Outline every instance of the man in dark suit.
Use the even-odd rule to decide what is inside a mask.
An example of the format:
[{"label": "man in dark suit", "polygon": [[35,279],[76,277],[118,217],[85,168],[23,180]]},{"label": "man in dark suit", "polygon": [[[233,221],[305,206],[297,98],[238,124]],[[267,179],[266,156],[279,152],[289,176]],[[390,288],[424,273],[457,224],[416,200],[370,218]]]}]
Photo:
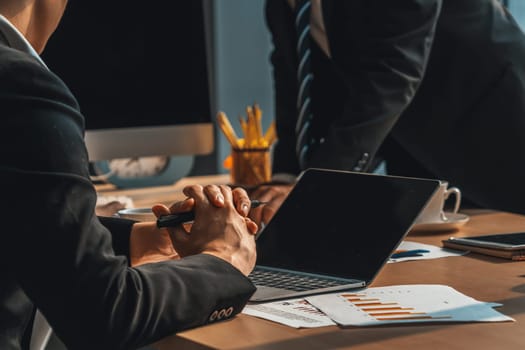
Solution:
[{"label": "man in dark suit", "polygon": [[[385,160],[388,174],[437,178],[461,188],[465,201],[475,206],[525,213],[525,60],[525,36],[509,13],[498,0],[354,0],[350,1],[312,0],[310,9],[311,17],[311,71],[313,78],[310,90],[312,117],[310,125],[311,143],[302,166],[298,163],[297,136],[298,53],[293,0],[266,0],[266,16],[274,47],[271,57],[274,80],[278,142],[274,150],[274,174],[288,173],[296,175],[306,167],[322,167],[367,172],[373,171],[380,160]],[[277,206],[268,205],[253,214],[257,220],[267,221]],[[274,198],[273,189],[266,187],[253,194],[263,200]]]},{"label": "man in dark suit", "polygon": [[0,350],[28,349],[35,307],[40,310],[64,344],[71,349],[133,349],[179,331],[232,317],[240,312],[256,288],[247,277],[255,264],[255,223],[248,219],[249,199],[244,191],[223,186],[190,186],[184,190],[188,199],[169,208],[159,205],[152,208],[157,216],[195,209],[196,221],[188,232],[180,225],[169,230],[157,228],[154,222],[137,223],[133,221],[115,218],[98,218],[95,214],[96,192],[89,178],[88,159],[83,139],[84,121],[75,98],[61,80],[48,69],[38,56],[62,16],[67,0],[0,0],[0,113],[2,125],[0,129],[0,180],[2,184],[2,217],[0,267]]}]

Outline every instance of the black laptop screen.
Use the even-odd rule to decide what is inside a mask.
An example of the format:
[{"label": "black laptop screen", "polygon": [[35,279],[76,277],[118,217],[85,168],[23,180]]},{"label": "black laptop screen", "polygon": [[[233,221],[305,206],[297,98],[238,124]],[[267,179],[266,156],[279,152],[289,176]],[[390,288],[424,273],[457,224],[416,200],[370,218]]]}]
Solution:
[{"label": "black laptop screen", "polygon": [[257,241],[258,265],[359,279],[369,283],[379,271],[391,253],[403,239],[420,212],[439,185],[438,180],[420,179],[316,169],[309,169],[303,173],[299,181],[270,222],[262,232]]}]

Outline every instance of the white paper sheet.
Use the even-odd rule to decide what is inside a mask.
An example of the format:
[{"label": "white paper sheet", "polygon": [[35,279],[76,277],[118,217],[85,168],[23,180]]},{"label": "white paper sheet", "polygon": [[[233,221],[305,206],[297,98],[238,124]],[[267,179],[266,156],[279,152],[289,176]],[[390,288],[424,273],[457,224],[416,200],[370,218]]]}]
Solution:
[{"label": "white paper sheet", "polygon": [[438,322],[492,322],[513,321],[515,320],[500,313],[492,308],[495,304],[478,301],[459,292],[449,286],[439,285],[400,285],[394,286],[372,288],[351,292],[329,294],[307,297],[307,301],[322,311],[335,322],[344,326],[367,326],[400,323]]},{"label": "white paper sheet", "polygon": [[303,299],[292,299],[280,301],[257,304],[247,304],[242,313],[280,323],[295,328],[311,328],[335,325],[334,322],[320,311],[311,305]]}]

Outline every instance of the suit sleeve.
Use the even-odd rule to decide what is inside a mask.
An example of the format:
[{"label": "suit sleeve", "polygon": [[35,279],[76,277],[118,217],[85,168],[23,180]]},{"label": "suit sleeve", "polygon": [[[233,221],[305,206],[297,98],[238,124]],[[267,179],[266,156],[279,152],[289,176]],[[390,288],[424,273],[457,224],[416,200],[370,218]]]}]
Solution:
[{"label": "suit sleeve", "polygon": [[106,227],[111,234],[112,238],[112,246],[114,251],[116,255],[125,255],[129,260],[130,246],[130,237],[131,229],[133,225],[136,221],[127,219],[108,217],[102,217],[102,216],[98,218],[102,224]]},{"label": "suit sleeve", "polygon": [[10,271],[26,294],[42,312],[68,348],[83,349],[128,349],[138,347],[179,331],[230,317],[240,312],[256,288],[242,273],[226,262],[209,255],[197,255],[179,260],[130,268],[125,256],[115,254],[110,233],[95,215],[96,194],[88,176],[88,159],[83,140],[83,119],[71,94],[58,78],[27,57],[21,56],[0,67],[0,102],[3,125],[0,136],[6,146],[1,149],[0,179],[4,185],[2,200],[6,204],[1,238],[4,251],[0,258],[4,271]]},{"label": "suit sleeve", "polygon": [[[329,124],[324,135],[320,135],[317,148],[313,148],[308,167],[322,167],[362,171],[366,171],[379,147],[415,94],[422,80],[430,53],[436,25],[441,7],[441,0],[403,0],[395,1],[373,0],[339,1],[324,0],[323,15],[331,53],[331,61],[344,86],[341,109],[340,115],[330,116]],[[277,117],[295,121],[291,108],[296,90],[286,90],[295,78],[292,72],[295,66],[285,57],[294,53],[288,48],[294,41],[280,38],[286,36],[279,21],[284,18],[268,18],[273,36],[274,48],[272,55],[276,93]],[[286,134],[278,134],[286,139],[294,135],[292,125],[282,121],[286,128]],[[268,0],[267,10],[277,7],[277,0]],[[274,15],[277,11],[273,10],[267,17]],[[294,91],[293,97],[287,91]]]}]

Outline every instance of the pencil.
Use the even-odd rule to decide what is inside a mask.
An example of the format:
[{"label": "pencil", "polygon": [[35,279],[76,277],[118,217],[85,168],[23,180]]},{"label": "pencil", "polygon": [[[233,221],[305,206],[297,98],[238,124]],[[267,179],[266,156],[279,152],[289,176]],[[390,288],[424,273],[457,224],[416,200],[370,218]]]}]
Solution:
[{"label": "pencil", "polygon": [[256,146],[261,147],[265,146],[264,143],[264,139],[262,133],[262,112],[258,104],[256,103],[255,102],[253,108],[254,114],[255,130],[257,135]]},{"label": "pencil", "polygon": [[247,121],[247,135],[245,139],[245,144],[249,147],[254,147],[256,146],[257,138],[254,111],[253,113],[253,109],[250,105],[246,107]]},{"label": "pencil", "polygon": [[275,121],[272,121],[266,132],[264,136],[264,140],[266,141],[268,147],[272,145],[275,141],[277,136],[276,133],[275,125]]},{"label": "pencil", "polygon": [[223,112],[218,112],[217,117],[218,124],[221,129],[232,147],[237,148],[238,148],[238,138],[232,126],[225,113]]}]

